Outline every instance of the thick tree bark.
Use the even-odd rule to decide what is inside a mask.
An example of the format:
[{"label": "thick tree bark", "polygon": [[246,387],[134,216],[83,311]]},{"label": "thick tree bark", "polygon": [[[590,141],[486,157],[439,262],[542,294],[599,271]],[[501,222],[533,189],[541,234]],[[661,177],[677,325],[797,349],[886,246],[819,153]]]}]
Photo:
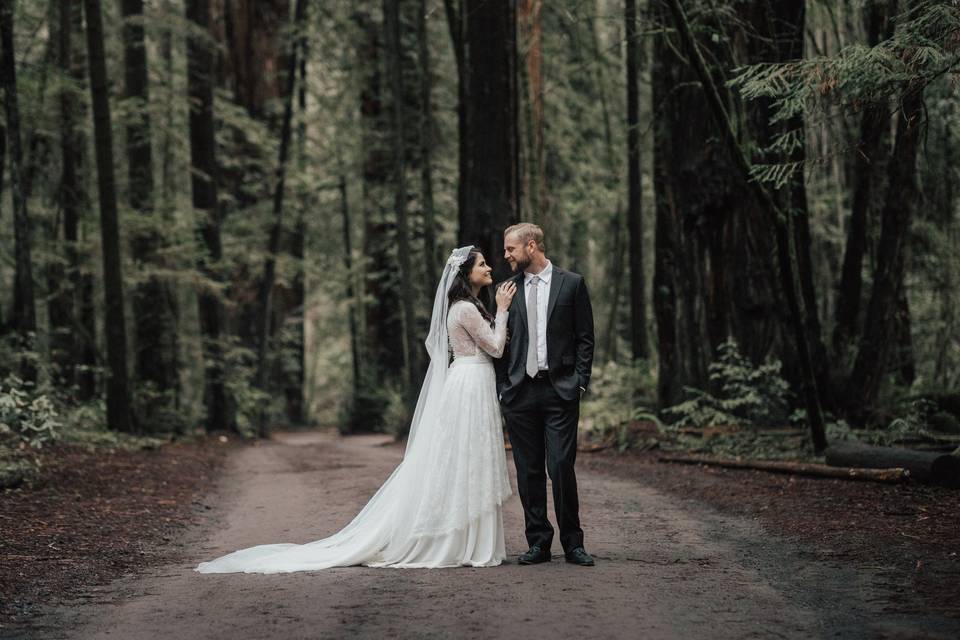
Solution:
[{"label": "thick tree bark", "polygon": [[[143,20],[143,0],[122,0],[121,9],[123,19],[124,97],[127,104],[126,141],[129,205],[144,218],[133,240],[133,257],[146,271],[163,267],[157,252],[162,248],[163,239],[154,220],[154,182],[147,53]],[[176,298],[169,284],[155,273],[147,275],[133,290],[133,305],[135,336],[135,368],[137,380],[152,386],[156,392],[175,394],[179,386],[178,337],[176,328],[177,310]],[[137,420],[146,424],[154,410],[148,406]],[[160,396],[159,403],[168,403],[172,398]]]},{"label": "thick tree bark", "polygon": [[639,95],[638,84],[640,45],[637,29],[637,19],[636,0],[626,0],[624,12],[627,56],[626,72],[627,98],[627,153],[628,175],[628,207],[627,214],[629,230],[631,345],[633,359],[648,359],[649,353],[646,332],[646,304],[645,275],[643,265],[643,232],[641,202],[642,191],[639,124]]},{"label": "thick tree bark", "polygon": [[87,28],[87,41],[91,96],[92,101],[100,210],[105,296],[105,325],[109,372],[107,384],[107,415],[109,429],[128,432],[132,429],[130,407],[122,267],[114,171],[113,145],[101,9],[99,0],[84,0]]},{"label": "thick tree bark", "polygon": [[78,253],[76,249],[78,218],[78,184],[75,143],[77,121],[75,113],[78,108],[73,97],[75,89],[70,83],[72,59],[73,2],[69,0],[58,0],[57,42],[57,66],[63,78],[59,94],[60,119],[61,176],[58,198],[63,217],[64,243],[59,242],[59,229],[54,229],[52,240],[59,250],[62,246],[69,272],[69,279],[66,270],[58,262],[49,267],[49,289],[52,299],[48,307],[51,362],[58,371],[61,384],[73,385],[75,376],[75,326],[76,313],[74,277],[78,264]]},{"label": "thick tree bark", "polygon": [[466,56],[464,40],[466,30],[464,8],[464,0],[444,0],[444,6],[453,49],[455,58],[457,73],[457,108],[458,130],[458,180],[457,203],[458,217],[462,217],[465,206],[465,198],[466,194],[464,178],[467,174],[468,142],[466,123]]},{"label": "thick tree bark", "polygon": [[399,7],[396,0],[384,0],[383,6],[386,49],[386,68],[391,87],[392,113],[394,212],[396,217],[399,291],[402,314],[401,328],[403,341],[407,399],[411,407],[415,404],[422,374],[418,363],[420,350],[417,343],[414,309],[415,300],[412,285],[413,278],[410,251],[410,236],[407,207],[407,196],[405,175],[407,162],[404,135],[405,124],[404,103],[404,89],[401,65],[401,31]]},{"label": "thick tree bark", "polygon": [[362,254],[366,259],[363,265],[363,294],[357,297],[361,304],[362,360],[371,365],[362,367],[361,392],[352,428],[379,428],[382,417],[382,387],[389,379],[403,374],[404,352],[401,333],[396,330],[402,321],[398,294],[399,284],[396,279],[395,226],[387,213],[387,196],[390,177],[390,151],[386,143],[390,138],[382,85],[382,28],[372,17],[370,3],[363,3],[354,15],[359,31],[355,56],[361,83],[360,108],[362,159]]},{"label": "thick tree bark", "polygon": [[68,113],[63,115],[63,176],[61,187],[64,233],[69,269],[69,282],[72,289],[72,302],[64,301],[64,305],[76,309],[75,323],[71,328],[72,338],[71,361],[75,367],[72,380],[77,386],[79,400],[90,400],[97,394],[95,370],[98,354],[96,343],[96,307],[94,297],[94,280],[89,259],[78,250],[81,219],[90,215],[92,211],[86,173],[89,160],[87,153],[87,137],[81,124],[88,112],[81,92],[86,81],[86,58],[83,37],[83,11],[80,0],[61,0],[61,11],[68,10],[70,23],[66,25],[71,31],[69,74],[73,93],[61,95],[71,101]]},{"label": "thick tree bark", "polygon": [[[220,232],[220,210],[218,200],[218,172],[215,153],[213,84],[214,80],[214,57],[211,45],[204,36],[198,35],[187,40],[190,149],[192,170],[191,181],[193,206],[203,216],[197,226],[204,245],[199,249],[198,270],[207,278],[217,281],[220,277],[219,265],[222,255]],[[198,293],[198,300],[201,330],[204,342],[205,388],[204,394],[207,414],[207,427],[211,430],[226,430],[236,426],[231,419],[223,377],[221,340],[224,333],[224,314],[222,304],[217,295],[204,287]],[[209,0],[188,0],[185,15],[199,33],[208,34],[210,27],[210,13]]]},{"label": "thick tree bark", "polygon": [[543,6],[543,0],[518,0],[517,16],[520,38],[518,49],[524,53],[522,63],[518,62],[518,72],[521,80],[520,101],[522,105],[523,145],[521,149],[522,195],[522,217],[540,225],[549,237],[551,229],[548,206],[544,151],[544,111],[541,13]]},{"label": "thick tree bark", "polygon": [[[14,222],[15,264],[14,300],[12,320],[12,329],[18,333],[24,348],[31,349],[32,336],[37,329],[31,255],[31,228],[22,181],[23,167],[13,34],[13,0],[1,0],[0,5],[0,47],[2,55],[0,62],[0,80],[3,84],[7,134],[10,148],[10,179]],[[36,380],[36,370],[27,358],[20,365],[21,376],[31,381]]]},{"label": "thick tree bark", "polygon": [[510,273],[502,248],[504,228],[518,221],[520,189],[518,155],[516,17],[514,0],[466,0],[464,4],[464,67],[461,80],[464,84],[464,127],[460,141],[466,154],[460,178],[464,193],[459,214],[458,244],[472,244],[478,246],[494,269],[494,282],[505,279]]},{"label": "thick tree bark", "polygon": [[801,390],[807,412],[807,420],[810,427],[814,449],[819,452],[827,446],[820,397],[808,331],[807,309],[805,304],[800,267],[797,255],[795,231],[791,212],[784,213],[771,194],[760,182],[751,179],[751,165],[741,146],[707,65],[692,33],[690,25],[678,0],[669,0],[669,7],[685,51],[690,58],[706,94],[708,105],[743,180],[747,182],[753,196],[759,203],[776,231],[780,277],[790,314],[790,322],[801,371]]},{"label": "thick tree bark", "polygon": [[[672,406],[684,400],[684,387],[707,389],[709,382],[707,370],[714,347],[707,333],[707,307],[721,305],[721,295],[708,295],[701,265],[707,254],[704,236],[722,234],[716,221],[733,206],[726,194],[717,193],[731,180],[725,175],[729,161],[721,149],[703,143],[713,136],[709,112],[695,81],[695,75],[678,53],[678,44],[665,28],[671,23],[666,3],[659,0],[650,4],[652,19],[662,29],[654,39],[651,75],[653,99],[653,175],[655,199],[655,234],[653,304],[656,327],[658,363],[657,397],[660,408]],[[713,207],[714,202],[730,203],[725,208]]]},{"label": "thick tree bark", "polygon": [[224,73],[231,83],[238,103],[245,106],[251,115],[258,118],[264,117],[268,101],[281,95],[283,87],[283,70],[284,58],[282,46],[278,46],[278,39],[289,24],[289,11],[290,3],[286,0],[225,0],[225,16],[224,27],[227,37]]},{"label": "thick tree bark", "polygon": [[[817,317],[807,228],[805,191],[799,171],[777,197],[779,208],[791,212],[792,233],[779,235],[763,204],[751,191],[731,150],[719,144],[712,113],[697,85],[700,80],[669,30],[655,39],[652,82],[654,94],[654,174],[657,224],[653,299],[658,332],[660,402],[668,406],[683,399],[683,386],[708,388],[707,368],[715,349],[730,336],[735,339],[746,356],[756,364],[770,357],[783,361],[785,375],[794,387],[802,387],[803,376],[783,276],[789,274],[770,249],[774,245],[783,256],[796,253],[799,285],[807,315],[804,326],[819,381],[828,367]],[[719,22],[715,15],[700,33],[721,33],[734,28],[726,43],[717,44],[702,35],[697,47],[709,51],[711,80],[721,87],[731,68],[742,64],[791,60],[802,56],[803,5],[795,0],[737,4],[737,19]],[[766,162],[804,161],[802,150],[788,156],[758,153],[787,128],[802,132],[803,121],[770,125],[770,102],[761,100],[742,105],[734,95],[722,101],[740,135],[754,139],[755,156],[748,159]],[[670,24],[666,1],[650,5],[659,24]]]},{"label": "thick tree bark", "polygon": [[[284,105],[276,179],[273,198],[273,212],[274,222],[271,229],[263,276],[261,281],[259,300],[260,308],[257,331],[257,361],[256,384],[261,390],[266,391],[267,356],[274,280],[275,276],[276,256],[280,249],[280,238],[282,230],[285,178],[291,138],[293,105],[297,66],[297,56],[304,40],[304,16],[307,0],[296,0],[294,21],[292,25],[296,35],[289,45],[286,72],[286,86],[283,93]],[[265,437],[270,433],[266,412],[261,412],[259,427],[260,436]]]},{"label": "thick tree bark", "polygon": [[[845,371],[859,332],[862,297],[862,262],[868,246],[867,232],[870,222],[875,216],[885,190],[885,172],[890,152],[890,109],[885,103],[867,104],[861,117],[859,137],[853,156],[853,197],[840,279],[837,289],[837,302],[832,344],[835,360]],[[893,17],[897,12],[897,0],[877,1],[864,5],[868,44],[873,47],[893,35]]]},{"label": "thick tree bark", "polygon": [[434,123],[432,105],[432,81],[427,16],[426,0],[420,0],[418,8],[417,34],[418,38],[418,55],[420,66],[420,108],[419,130],[421,173],[421,195],[423,214],[423,226],[424,268],[428,292],[439,279],[438,257],[437,253],[432,171],[432,155]]},{"label": "thick tree bark", "polygon": [[923,119],[923,86],[909,86],[897,113],[897,128],[894,148],[889,165],[887,196],[881,214],[881,234],[877,251],[877,264],[863,332],[845,396],[848,400],[847,411],[855,419],[864,420],[878,396],[883,378],[897,343],[894,333],[896,314],[890,311],[897,308],[903,289],[903,277],[906,266],[909,232],[918,195],[916,164]]},{"label": "thick tree bark", "polygon": [[[622,199],[618,195],[615,207],[611,212],[603,211],[599,215],[606,225],[605,237],[609,239],[609,245],[603,250],[610,255],[606,267],[608,289],[607,294],[607,313],[605,337],[600,352],[607,361],[617,360],[618,353],[620,307],[625,271],[626,242],[623,237],[626,224]],[[613,139],[610,105],[611,90],[606,71],[606,55],[600,44],[598,33],[598,17],[586,22],[593,55],[596,95],[601,107],[604,137],[605,185],[611,192],[619,192],[619,186],[622,182],[620,156],[616,151]],[[587,227],[587,220],[574,220],[574,226]],[[586,232],[581,229],[574,230],[573,234]],[[596,7],[599,16],[601,8],[598,3]],[[582,239],[583,245],[588,244]]]}]

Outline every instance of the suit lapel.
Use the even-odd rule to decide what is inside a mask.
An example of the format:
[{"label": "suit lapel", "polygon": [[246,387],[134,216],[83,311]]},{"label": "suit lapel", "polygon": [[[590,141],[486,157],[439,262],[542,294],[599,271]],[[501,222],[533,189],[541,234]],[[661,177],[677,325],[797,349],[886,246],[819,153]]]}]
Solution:
[{"label": "suit lapel", "polygon": [[556,305],[559,294],[564,282],[564,272],[555,266],[553,268],[552,280],[550,287],[548,302],[547,320],[548,322]]}]

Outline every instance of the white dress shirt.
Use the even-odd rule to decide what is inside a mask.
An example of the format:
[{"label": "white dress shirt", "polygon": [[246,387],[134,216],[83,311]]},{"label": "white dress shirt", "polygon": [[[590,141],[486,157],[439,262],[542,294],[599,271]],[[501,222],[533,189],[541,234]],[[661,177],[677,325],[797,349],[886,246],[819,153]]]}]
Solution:
[{"label": "white dress shirt", "polygon": [[539,277],[537,315],[537,353],[538,369],[542,371],[548,369],[547,358],[547,311],[549,298],[550,284],[552,277],[552,263],[547,259],[547,264],[541,272],[536,274],[524,271],[524,290],[526,297],[525,304],[528,304],[531,290],[530,282],[534,276]]}]

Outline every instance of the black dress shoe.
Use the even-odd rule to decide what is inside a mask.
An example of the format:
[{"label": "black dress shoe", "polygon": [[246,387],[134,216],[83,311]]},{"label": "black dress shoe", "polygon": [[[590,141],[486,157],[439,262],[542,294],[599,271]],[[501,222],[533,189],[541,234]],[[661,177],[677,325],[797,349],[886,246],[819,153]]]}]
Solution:
[{"label": "black dress shoe", "polygon": [[545,550],[539,545],[532,545],[529,550],[518,557],[518,564],[525,565],[536,564],[550,561],[552,556],[549,550]]},{"label": "black dress shoe", "polygon": [[583,547],[578,547],[565,554],[566,562],[576,564],[582,566],[594,566],[595,564],[594,559],[587,553]]}]

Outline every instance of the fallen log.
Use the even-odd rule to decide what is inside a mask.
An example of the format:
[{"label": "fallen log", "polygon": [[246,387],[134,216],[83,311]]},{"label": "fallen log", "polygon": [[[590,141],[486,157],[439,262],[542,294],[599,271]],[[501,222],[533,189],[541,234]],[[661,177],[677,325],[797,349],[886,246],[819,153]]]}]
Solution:
[{"label": "fallen log", "polygon": [[661,462],[692,464],[703,464],[731,468],[761,470],[771,472],[798,475],[891,483],[904,481],[911,474],[908,470],[901,468],[887,468],[883,469],[867,468],[841,468],[822,464],[785,461],[718,459],[706,456],[692,455],[670,455],[657,458]]},{"label": "fallen log", "polygon": [[892,447],[881,447],[849,442],[843,442],[829,446],[824,453],[827,464],[831,466],[877,468],[901,467],[909,470],[912,477],[918,481],[947,487],[960,488],[960,457],[947,453],[915,450]]}]

